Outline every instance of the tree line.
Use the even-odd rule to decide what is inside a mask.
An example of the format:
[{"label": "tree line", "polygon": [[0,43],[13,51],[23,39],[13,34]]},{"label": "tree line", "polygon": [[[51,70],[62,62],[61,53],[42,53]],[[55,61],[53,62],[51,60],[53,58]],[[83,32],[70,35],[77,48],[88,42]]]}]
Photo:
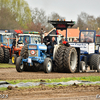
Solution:
[{"label": "tree line", "polygon": [[[47,16],[45,11],[42,9],[35,8],[31,9],[28,4],[25,0],[0,0],[0,29],[19,29],[23,30],[38,31],[40,32],[42,27],[45,30],[43,31],[47,31],[47,32],[53,28],[53,26],[51,24],[47,23],[49,19],[50,20],[65,19],[65,17],[58,14],[59,13],[53,12],[48,16]],[[79,14],[78,16],[76,24],[72,27],[76,27],[75,28],[79,27],[79,29],[86,29],[88,26],[88,29],[92,29],[97,30],[100,26],[100,16],[96,18],[92,15],[90,15],[84,12],[81,12],[80,16]]]}]

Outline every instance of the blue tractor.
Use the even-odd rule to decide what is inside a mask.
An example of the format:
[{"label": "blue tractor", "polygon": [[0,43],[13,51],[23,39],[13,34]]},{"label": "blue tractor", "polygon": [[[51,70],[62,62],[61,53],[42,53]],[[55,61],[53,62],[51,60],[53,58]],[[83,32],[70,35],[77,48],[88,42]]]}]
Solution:
[{"label": "blue tractor", "polygon": [[[29,44],[22,48],[24,48],[25,49],[22,55],[17,58],[16,63],[16,69],[18,72],[22,72],[23,70],[26,71],[29,69],[30,66],[33,70],[34,71],[38,71],[39,69],[39,65],[42,65],[42,63],[44,67],[44,71],[48,73],[51,72],[52,68],[52,59],[48,57],[47,56],[46,52],[47,50],[47,46],[43,44],[39,43],[34,43],[36,44]],[[26,55],[28,55],[28,59],[27,56]]]},{"label": "blue tractor", "polygon": [[[23,70],[27,70],[28,67],[30,67],[34,69],[34,70],[38,70],[40,64],[41,65],[42,65],[44,69],[44,72],[48,73],[52,71],[52,69],[55,69],[56,71],[63,72],[73,73],[81,71],[84,72],[86,72],[88,66],[90,66],[90,70],[98,70],[96,71],[100,72],[100,55],[98,54],[99,52],[99,45],[96,45],[95,43],[96,31],[92,30],[81,30],[79,34],[79,42],[70,43],[71,46],[70,47],[66,47],[65,45],[60,44],[56,45],[53,52],[53,56],[48,56],[47,51],[47,46],[42,43],[28,44],[25,48],[25,52],[23,52],[23,55],[17,58],[16,65],[16,69],[18,72],[22,72]],[[67,40],[67,29],[68,27],[72,27],[75,23],[74,21],[49,21],[49,23],[51,23],[58,31],[58,29],[62,30],[66,30],[66,42]],[[28,57],[26,56],[27,54],[28,56]]]}]

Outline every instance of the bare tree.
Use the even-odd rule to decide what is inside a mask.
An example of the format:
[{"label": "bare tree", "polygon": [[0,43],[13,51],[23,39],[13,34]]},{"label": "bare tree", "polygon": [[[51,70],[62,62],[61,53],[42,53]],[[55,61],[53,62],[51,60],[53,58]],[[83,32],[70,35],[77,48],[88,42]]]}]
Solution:
[{"label": "bare tree", "polygon": [[84,12],[80,12],[82,13],[79,15],[78,14],[77,25],[76,23],[77,27],[79,27],[81,29],[86,29],[88,26],[88,29],[93,30],[97,30],[98,26],[96,18],[92,15],[90,15]]},{"label": "bare tree", "polygon": [[32,20],[35,24],[40,23],[41,23],[41,25],[45,26],[47,22],[47,17],[44,10],[42,9],[35,8],[31,10],[32,18]]},{"label": "bare tree", "polygon": [[100,16],[96,18],[97,24],[100,29]]},{"label": "bare tree", "polygon": [[16,16],[15,18],[9,8],[2,8],[0,11],[0,29],[20,29],[21,28],[19,24],[16,20]]},{"label": "bare tree", "polygon": [[53,12],[52,12],[50,16],[49,15],[49,20],[58,20],[56,19],[64,20],[66,18],[61,16],[57,13]]}]

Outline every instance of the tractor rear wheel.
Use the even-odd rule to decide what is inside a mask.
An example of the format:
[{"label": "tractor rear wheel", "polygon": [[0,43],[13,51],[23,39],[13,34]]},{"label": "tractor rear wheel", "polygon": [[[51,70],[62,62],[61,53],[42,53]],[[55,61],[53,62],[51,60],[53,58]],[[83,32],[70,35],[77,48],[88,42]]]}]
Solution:
[{"label": "tractor rear wheel", "polygon": [[17,56],[18,55],[14,54],[12,56],[11,62],[12,60],[12,64],[15,64],[16,62]]},{"label": "tractor rear wheel", "polygon": [[100,55],[96,54],[93,54],[90,59],[90,69],[97,70],[99,73],[100,71]]},{"label": "tractor rear wheel", "polygon": [[28,46],[26,44],[22,49],[20,55],[21,56],[25,59],[28,58]]},{"label": "tractor rear wheel", "polygon": [[75,73],[77,70],[77,60],[78,62],[77,56],[77,52],[75,48],[73,47],[69,47],[65,49],[64,60],[64,66],[65,72]]},{"label": "tractor rear wheel", "polygon": [[22,57],[20,55],[18,58],[17,56],[16,63],[16,69],[18,72],[22,72],[24,69],[24,65],[22,63]]},{"label": "tractor rear wheel", "polygon": [[0,63],[2,63],[4,59],[4,52],[2,47],[0,47]]},{"label": "tractor rear wheel", "polygon": [[77,52],[75,48],[73,47],[67,47],[62,45],[62,46],[59,47],[55,56],[55,65],[56,65],[59,72],[69,72],[73,73],[76,72],[77,68]]},{"label": "tractor rear wheel", "polygon": [[9,49],[5,48],[3,48],[4,52],[4,61],[2,62],[6,63],[9,63],[10,54]]},{"label": "tractor rear wheel", "polygon": [[52,60],[50,58],[46,58],[44,61],[43,65],[44,69],[45,74],[46,73],[50,73],[52,70]]},{"label": "tractor rear wheel", "polygon": [[60,72],[64,72],[64,56],[65,50],[67,47],[62,45],[62,46],[59,47],[55,55],[55,66],[56,70]]}]

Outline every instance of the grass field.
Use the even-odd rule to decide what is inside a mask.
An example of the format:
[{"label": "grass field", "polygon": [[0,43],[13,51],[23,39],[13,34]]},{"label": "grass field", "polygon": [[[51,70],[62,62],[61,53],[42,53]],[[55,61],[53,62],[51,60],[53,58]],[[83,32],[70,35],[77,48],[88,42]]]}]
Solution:
[{"label": "grass field", "polygon": [[23,80],[6,80],[8,83],[15,84],[22,82],[26,83],[27,82],[44,82],[48,83],[57,82],[67,82],[72,80],[76,80],[89,81],[93,82],[98,81],[100,81],[100,76],[90,76],[86,77],[72,77],[64,78],[50,79],[41,79],[43,80],[39,79],[35,79]]},{"label": "grass field", "polygon": [[8,64],[0,63],[0,68],[15,68],[15,65],[13,64]]},{"label": "grass field", "polygon": [[[7,80],[5,81],[11,84],[16,84],[22,82],[26,83],[27,82],[44,82],[48,83],[57,82],[67,82],[71,80],[76,80],[89,81],[95,82],[96,81],[100,81],[100,76],[91,76],[87,77],[75,77],[69,78],[71,77],[66,78],[62,78],[52,79],[41,79],[43,80],[39,79],[35,79],[25,80]],[[41,88],[41,86],[31,86],[27,87],[21,87],[17,89],[21,89],[34,88]],[[4,87],[2,88],[0,88],[0,91],[4,91],[8,89]],[[49,85],[46,87],[55,87],[55,85]],[[65,85],[60,85],[60,86],[64,86]],[[78,85],[82,85],[84,84],[80,84]],[[100,85],[100,84],[96,84],[96,85]],[[2,79],[1,81],[3,81]],[[88,83],[87,85],[89,85]],[[59,87],[59,85],[57,86]],[[67,86],[66,84],[65,86]]]}]

